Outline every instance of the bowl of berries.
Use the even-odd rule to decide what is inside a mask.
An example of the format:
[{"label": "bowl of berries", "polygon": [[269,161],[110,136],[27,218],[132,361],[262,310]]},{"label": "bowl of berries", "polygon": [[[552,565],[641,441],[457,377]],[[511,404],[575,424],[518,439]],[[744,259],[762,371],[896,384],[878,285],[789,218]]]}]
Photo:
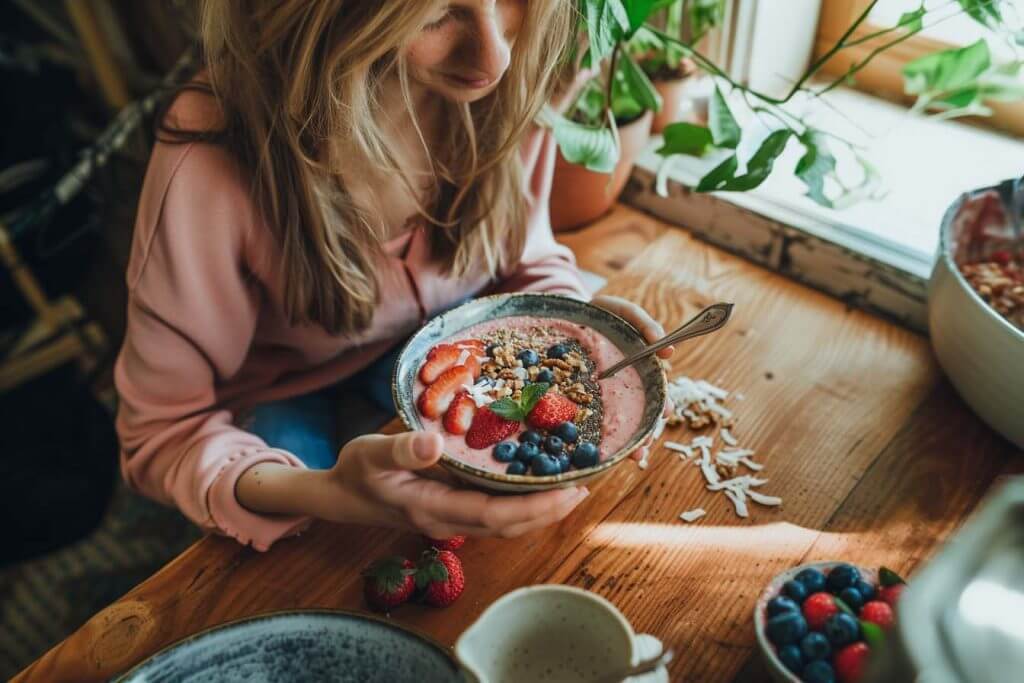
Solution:
[{"label": "bowl of berries", "polygon": [[755,631],[759,646],[773,679],[781,683],[855,683],[864,679],[871,651],[880,647],[895,620],[895,606],[904,586],[903,579],[887,568],[875,571],[840,562],[818,562],[799,566],[781,573],[768,585],[758,600],[754,612]]},{"label": "bowl of berries", "polygon": [[435,317],[409,340],[396,362],[392,388],[398,414],[409,429],[439,432],[445,441],[441,465],[459,479],[485,489],[509,492],[527,492],[579,485],[605,473],[632,453],[655,429],[665,406],[667,390],[664,370],[652,356],[600,380],[597,374],[647,345],[634,326],[613,313],[569,297],[540,294],[503,294],[476,299]]}]

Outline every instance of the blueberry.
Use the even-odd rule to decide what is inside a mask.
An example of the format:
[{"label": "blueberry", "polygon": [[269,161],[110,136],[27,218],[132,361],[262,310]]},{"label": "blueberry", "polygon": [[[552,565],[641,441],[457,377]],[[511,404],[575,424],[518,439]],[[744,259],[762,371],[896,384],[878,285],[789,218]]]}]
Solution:
[{"label": "blueberry", "polygon": [[517,354],[517,359],[521,361],[524,367],[529,367],[537,365],[540,361],[540,359],[537,353],[531,349],[526,349]]},{"label": "blueberry", "polygon": [[524,463],[525,465],[529,465],[534,458],[540,453],[539,447],[535,444],[531,442],[523,442],[517,447],[515,455],[516,459]]},{"label": "blueberry", "polygon": [[556,426],[552,433],[562,439],[566,443],[575,443],[578,438],[578,430],[575,424],[567,421]]},{"label": "blueberry", "polygon": [[573,454],[572,460],[575,467],[579,469],[584,469],[596,465],[599,460],[599,450],[597,446],[590,442],[584,442],[577,445]]},{"label": "blueberry", "polygon": [[562,344],[555,344],[547,350],[547,357],[551,359],[563,359],[569,352],[568,348]]},{"label": "blueberry", "polygon": [[791,599],[784,596],[777,596],[768,602],[766,611],[769,618],[785,612],[800,612],[800,606]]},{"label": "blueberry", "polygon": [[827,620],[825,624],[824,631],[834,649],[838,649],[857,640],[860,632],[860,628],[856,619],[843,611],[834,615]]},{"label": "blueberry", "polygon": [[808,594],[812,594],[824,591],[826,582],[825,576],[821,571],[811,568],[801,570],[795,577],[795,580],[801,583],[806,587]]},{"label": "blueberry", "polygon": [[874,586],[870,583],[861,579],[855,586],[860,593],[864,603],[872,600],[875,596],[876,591]]},{"label": "blueberry", "polygon": [[535,445],[540,446],[543,440],[543,436],[539,432],[531,430],[523,431],[519,436],[519,441],[522,443],[531,443]]},{"label": "blueberry", "polygon": [[522,461],[516,460],[509,464],[506,470],[506,474],[515,475],[522,475],[526,473],[527,469],[526,465]]},{"label": "blueberry", "polygon": [[782,593],[793,600],[801,605],[808,595],[808,591],[804,584],[795,580],[791,580],[784,583],[782,589]]},{"label": "blueberry", "polygon": [[858,613],[864,602],[863,596],[856,587],[851,586],[844,589],[839,593],[838,598],[854,611]]},{"label": "blueberry", "polygon": [[547,368],[542,368],[537,374],[535,378],[535,383],[543,383],[552,384],[556,381],[553,372]]},{"label": "blueberry", "polygon": [[816,632],[810,632],[804,636],[800,642],[800,649],[806,661],[810,661],[828,658],[831,652],[831,647],[829,641],[822,633]]},{"label": "blueberry", "polygon": [[500,462],[511,462],[515,457],[517,446],[515,443],[507,441],[496,445],[493,450],[493,457]]},{"label": "blueberry", "polygon": [[792,644],[779,647],[777,651],[777,656],[786,668],[794,673],[799,674],[803,667],[803,661],[801,652],[798,646]]},{"label": "blueberry", "polygon": [[834,683],[835,679],[835,674],[832,666],[827,662],[822,660],[819,660],[808,663],[803,670],[801,678],[805,683]]},{"label": "blueberry", "polygon": [[785,612],[768,620],[765,629],[769,640],[777,646],[798,643],[808,631],[806,620],[799,612]]},{"label": "blueberry", "polygon": [[564,441],[559,437],[554,435],[550,435],[544,439],[543,448],[548,453],[556,456],[562,453],[564,448]]},{"label": "blueberry", "polygon": [[843,589],[856,584],[860,579],[860,573],[858,569],[848,564],[841,564],[834,567],[829,573],[826,580],[828,591],[836,595]]},{"label": "blueberry", "polygon": [[531,471],[534,476],[543,476],[556,475],[561,473],[561,469],[560,465],[556,459],[546,454],[542,453],[533,458],[531,465]]},{"label": "blueberry", "polygon": [[571,462],[568,453],[563,452],[556,457],[558,462],[562,473],[568,472],[571,466]]}]

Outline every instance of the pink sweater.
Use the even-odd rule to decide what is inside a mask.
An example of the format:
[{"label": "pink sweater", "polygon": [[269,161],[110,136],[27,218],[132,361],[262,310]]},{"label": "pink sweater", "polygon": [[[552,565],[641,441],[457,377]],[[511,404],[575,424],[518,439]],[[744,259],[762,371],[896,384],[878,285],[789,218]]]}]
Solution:
[{"label": "pink sweater", "polygon": [[[237,479],[253,464],[268,461],[303,467],[293,454],[269,447],[259,438],[235,426],[235,416],[255,404],[310,392],[353,375],[443,309],[471,294],[499,291],[540,291],[587,297],[570,251],[553,241],[548,209],[555,150],[551,136],[535,130],[523,144],[522,152],[530,187],[524,189],[530,202],[529,237],[520,265],[496,282],[477,272],[461,279],[447,278],[429,257],[422,226],[390,242],[377,270],[382,295],[370,328],[358,334],[333,336],[318,326],[291,326],[284,315],[277,243],[255,212],[243,174],[224,149],[205,144],[156,144],[150,161],[139,205],[127,275],[129,295],[126,336],[114,371],[120,402],[117,418],[123,476],[131,487],[152,498],[177,507],[202,528],[229,535],[260,550],[308,525],[307,518],[258,515],[240,506],[234,494]],[[178,99],[170,114],[179,125],[194,126],[211,116],[207,97],[187,92]]]}]

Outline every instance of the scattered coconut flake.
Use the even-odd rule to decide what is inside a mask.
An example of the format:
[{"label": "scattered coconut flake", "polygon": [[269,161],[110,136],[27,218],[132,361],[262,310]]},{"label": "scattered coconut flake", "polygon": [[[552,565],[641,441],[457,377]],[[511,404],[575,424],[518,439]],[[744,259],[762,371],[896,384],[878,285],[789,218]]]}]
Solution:
[{"label": "scattered coconut flake", "polygon": [[738,460],[738,463],[742,464],[748,468],[754,471],[760,471],[764,469],[764,465],[756,462],[747,457],[743,457]]},{"label": "scattered coconut flake", "polygon": [[652,434],[652,439],[656,440],[661,437],[663,433],[667,423],[667,418],[663,416],[658,419],[656,423],[655,428]]},{"label": "scattered coconut flake", "polygon": [[703,475],[708,483],[708,488],[712,490],[719,490],[711,487],[715,486],[719,486],[720,478],[714,467],[710,463],[706,463],[702,461],[700,467]]},{"label": "scattered coconut flake", "polygon": [[489,380],[482,379],[473,385],[464,385],[464,387],[478,408],[482,407],[491,403],[494,399],[489,393],[493,388]]},{"label": "scattered coconut flake", "polygon": [[728,445],[734,447],[738,445],[738,441],[733,436],[727,428],[722,428],[719,434],[724,442]]},{"label": "scattered coconut flake", "polygon": [[708,513],[702,508],[695,508],[680,514],[680,519],[688,523],[691,523],[703,517]]},{"label": "scattered coconut flake", "polygon": [[738,516],[744,518],[748,518],[749,514],[745,499],[745,494],[741,491],[737,491],[733,489],[725,489],[724,493],[734,505],[735,511]]},{"label": "scattered coconut flake", "polygon": [[638,467],[642,470],[646,470],[649,465],[649,460],[650,450],[648,450],[643,456],[637,463]]},{"label": "scattered coconut flake", "polygon": [[768,480],[755,478],[749,475],[744,475],[736,477],[713,484],[709,484],[708,488],[715,491],[724,489],[743,490],[747,490],[750,488],[760,486],[768,482]]},{"label": "scattered coconut flake", "polygon": [[529,373],[525,368],[521,367],[516,367],[512,369],[512,372],[518,380],[527,380],[529,377]]},{"label": "scattered coconut flake", "polygon": [[767,495],[753,490],[746,491],[746,495],[759,504],[767,506],[780,506],[783,500],[779,497]]},{"label": "scattered coconut flake", "polygon": [[663,444],[667,449],[678,453],[685,459],[692,458],[694,454],[693,447],[672,441],[667,441]]}]

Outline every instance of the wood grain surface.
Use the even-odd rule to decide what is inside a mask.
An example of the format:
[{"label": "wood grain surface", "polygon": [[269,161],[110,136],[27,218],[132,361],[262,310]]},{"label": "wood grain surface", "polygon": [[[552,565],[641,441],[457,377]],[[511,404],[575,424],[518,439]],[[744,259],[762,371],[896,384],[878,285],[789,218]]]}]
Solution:
[{"label": "wood grain surface", "polygon": [[[519,586],[555,581],[584,587],[613,601],[640,632],[654,633],[677,652],[671,671],[672,681],[764,681],[750,618],[755,597],[776,572],[812,559],[845,559],[870,566],[885,564],[908,574],[957,528],[999,478],[1024,470],[1021,456],[974,417],[940,375],[923,338],[692,239],[687,233],[620,206],[610,216],[578,233],[558,236],[576,250],[581,266],[609,278],[605,291],[642,303],[668,328],[679,324],[707,304],[722,300],[736,303],[733,321],[722,333],[681,346],[672,360],[672,374],[706,379],[744,396],[733,405],[739,419],[733,432],[766,466],[764,491],[785,499],[780,509],[753,506],[749,521],[738,518],[725,498],[706,491],[699,471],[658,446],[646,471],[627,461],[591,487],[592,495],[560,525],[514,540],[471,539],[460,553],[468,578],[464,596],[446,611],[407,605],[393,614],[395,621],[450,644],[497,597]],[[422,547],[420,539],[396,532],[318,523],[300,537],[280,542],[263,555],[220,537],[207,537],[90,621],[21,674],[17,681],[78,681],[107,679],[182,637],[218,623],[276,609],[311,607],[362,609],[360,571],[376,557],[397,552],[413,555]],[[689,526],[677,520],[681,511],[700,506],[709,514]],[[677,427],[662,438],[688,440],[692,435]]]}]

